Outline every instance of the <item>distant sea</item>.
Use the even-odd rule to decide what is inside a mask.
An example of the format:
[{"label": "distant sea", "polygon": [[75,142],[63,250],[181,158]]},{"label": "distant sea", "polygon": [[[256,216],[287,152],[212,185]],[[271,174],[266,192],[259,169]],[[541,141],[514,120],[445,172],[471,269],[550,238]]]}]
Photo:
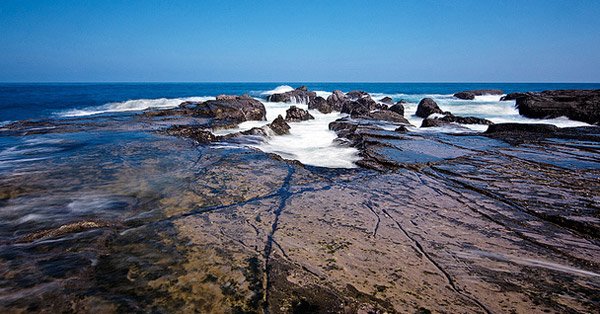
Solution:
[{"label": "distant sea", "polygon": [[258,97],[281,86],[296,86],[305,85],[311,90],[330,92],[337,89],[344,91],[363,90],[375,95],[390,95],[395,99],[405,99],[409,101],[417,101],[422,95],[435,95],[439,98],[446,98],[459,91],[474,89],[502,89],[505,93],[559,89],[600,89],[600,83],[300,83],[278,82],[274,83],[0,83],[0,123],[17,120],[32,119],[58,118],[68,116],[80,116],[110,112],[133,112],[152,107],[174,107],[184,98],[194,98],[213,97],[220,94],[248,94]]}]

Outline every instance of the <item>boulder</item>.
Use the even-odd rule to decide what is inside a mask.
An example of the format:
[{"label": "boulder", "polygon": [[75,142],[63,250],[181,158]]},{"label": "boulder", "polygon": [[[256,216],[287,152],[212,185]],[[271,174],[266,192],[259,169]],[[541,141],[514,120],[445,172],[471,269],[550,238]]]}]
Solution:
[{"label": "boulder", "polygon": [[339,90],[334,90],[332,94],[327,99],[327,103],[331,108],[333,110],[337,111],[341,111],[343,104],[348,98],[344,93]]},{"label": "boulder", "polygon": [[442,111],[434,100],[430,98],[424,98],[419,102],[416,113],[417,116],[422,118],[426,118],[430,115],[436,113],[443,114],[444,112]]},{"label": "boulder", "polygon": [[554,118],[562,116],[566,116],[570,119],[584,122],[592,124],[600,124],[600,90],[555,90],[553,91],[546,91],[535,93],[528,93],[511,95],[516,101],[516,105],[521,115],[530,118]]},{"label": "boulder", "polygon": [[387,109],[386,105],[378,103],[369,96],[364,97],[353,100],[349,99],[345,101],[342,105],[341,112],[351,114],[366,114],[371,111],[376,110],[383,109]]},{"label": "boulder", "polygon": [[292,91],[276,94],[270,95],[267,99],[268,101],[275,102],[298,103],[309,103],[313,98],[317,97],[316,92],[308,91],[305,86],[301,86]]},{"label": "boulder", "polygon": [[318,96],[314,98],[308,103],[308,109],[313,110],[317,110],[322,113],[327,114],[332,112],[333,108],[329,102],[329,101],[319,96]]},{"label": "boulder", "polygon": [[225,120],[237,123],[252,120],[265,120],[266,114],[266,110],[263,104],[259,101],[247,96],[220,96],[219,99],[202,102],[188,102],[181,104],[190,109],[193,116],[208,117],[220,120]]},{"label": "boulder", "polygon": [[290,108],[286,110],[286,114],[285,121],[290,122],[305,121],[310,119],[314,119],[314,117],[306,110],[304,110],[295,106],[291,106]]},{"label": "boulder", "polygon": [[474,96],[491,95],[501,95],[504,93],[502,90],[492,89],[484,89],[480,90],[472,90],[459,92],[454,94],[454,97],[461,99],[468,100],[472,100],[476,97]]},{"label": "boulder", "polygon": [[347,93],[346,94],[347,97],[354,100],[359,99],[365,97],[370,97],[370,96],[367,92],[355,90],[356,91],[351,91]]},{"label": "boulder", "polygon": [[398,114],[403,115],[404,115],[404,106],[399,102],[397,102],[397,103],[390,107],[389,110]]},{"label": "boulder", "polygon": [[393,104],[393,99],[391,97],[387,97],[387,96],[385,97],[381,99],[380,98],[380,102],[387,104],[391,104],[389,105]]},{"label": "boulder", "polygon": [[280,135],[289,134],[290,126],[289,126],[281,115],[279,115],[274,121],[267,125],[275,134]]}]

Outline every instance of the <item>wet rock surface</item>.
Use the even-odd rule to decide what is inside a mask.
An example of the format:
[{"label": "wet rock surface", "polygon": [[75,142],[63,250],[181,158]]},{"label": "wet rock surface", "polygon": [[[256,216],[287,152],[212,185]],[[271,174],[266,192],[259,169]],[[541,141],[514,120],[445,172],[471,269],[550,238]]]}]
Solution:
[{"label": "wet rock surface", "polygon": [[270,95],[267,99],[270,101],[275,102],[298,103],[309,103],[313,99],[317,97],[316,92],[308,91],[305,86],[301,86],[295,89],[295,90],[283,93]]},{"label": "wet rock surface", "polygon": [[493,89],[484,89],[482,90],[472,90],[459,92],[454,94],[453,96],[460,99],[467,100],[471,100],[475,99],[475,96],[492,95],[501,95],[505,93],[501,90]]},{"label": "wet rock surface", "polygon": [[[348,117],[329,124],[342,141],[361,150],[360,169],[331,169],[307,166],[250,148],[204,144],[214,140],[210,132],[220,105],[209,106],[212,116],[192,116],[197,104],[187,103],[163,115],[139,116],[127,121],[93,120],[26,122],[2,128],[0,139],[29,145],[50,140],[45,146],[28,146],[27,159],[0,170],[0,312],[87,312],[110,313],[137,312],[268,313],[525,313],[529,312],[594,313],[600,305],[600,136],[599,127],[559,128],[540,125],[491,124],[487,133],[454,135],[434,132],[414,132],[399,120],[400,113],[376,109],[364,113],[372,117]],[[281,116],[253,133],[287,131],[285,119]],[[220,96],[218,102],[243,101]],[[390,113],[394,119],[371,116]]]},{"label": "wet rock surface", "polygon": [[520,93],[513,93],[505,96],[500,100],[515,100],[520,114],[530,118],[552,118],[564,116],[574,120],[586,122],[592,124],[600,124],[600,90],[553,90],[551,91]]},{"label": "wet rock surface", "polygon": [[430,98],[423,98],[419,103],[415,115],[422,118],[426,118],[430,115],[433,114],[443,114],[444,112],[442,111],[434,100]]},{"label": "wet rock surface", "polygon": [[309,120],[314,118],[309,112],[303,109],[299,108],[295,106],[291,106],[290,108],[286,110],[286,112],[285,121],[292,122],[296,122]]}]

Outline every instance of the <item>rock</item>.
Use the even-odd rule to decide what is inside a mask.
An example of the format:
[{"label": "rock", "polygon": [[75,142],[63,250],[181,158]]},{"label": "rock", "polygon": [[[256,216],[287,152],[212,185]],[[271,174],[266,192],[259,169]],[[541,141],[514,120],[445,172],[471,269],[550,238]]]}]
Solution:
[{"label": "rock", "polygon": [[188,126],[176,125],[169,127],[165,132],[170,135],[177,136],[187,137],[195,140],[200,143],[208,143],[216,141],[220,138],[209,131],[196,126]]},{"label": "rock", "polygon": [[351,114],[352,118],[359,119],[376,120],[392,122],[399,123],[410,124],[410,122],[403,116],[395,112],[388,110],[377,110],[379,111],[369,112],[365,114],[357,115],[352,115]]},{"label": "rock", "polygon": [[383,104],[380,104],[375,101],[369,96],[365,97],[359,98],[355,100],[346,100],[342,105],[341,112],[344,113],[360,115],[364,115],[370,112],[370,111],[382,109],[387,109],[387,106]]},{"label": "rock", "polygon": [[444,114],[443,113],[445,112],[442,111],[434,100],[430,98],[424,98],[419,102],[416,113],[417,116],[422,118],[426,118],[430,115],[436,113]]},{"label": "rock", "polygon": [[281,115],[279,115],[274,121],[269,124],[268,125],[268,126],[275,134],[280,135],[289,134],[290,126],[289,126]]},{"label": "rock", "polygon": [[468,129],[456,123],[434,118],[425,118],[422,123],[421,128],[434,127],[451,127],[459,129],[466,129],[464,130]]},{"label": "rock", "polygon": [[266,110],[263,104],[259,101],[247,96],[227,96],[223,95],[218,98],[219,99],[202,102],[190,102],[182,103],[183,106],[190,109],[193,116],[209,117],[214,119],[231,121],[237,123],[252,120],[265,120],[266,114]]},{"label": "rock", "polygon": [[485,133],[489,134],[496,133],[510,132],[511,133],[541,133],[548,134],[555,133],[560,129],[554,125],[550,124],[540,124],[518,123],[501,123],[499,124],[494,124],[489,126]]},{"label": "rock", "polygon": [[327,99],[327,103],[331,108],[333,110],[337,111],[341,111],[343,104],[348,98],[344,93],[339,90],[334,90],[332,94]]},{"label": "rock", "polygon": [[553,91],[547,91],[536,93],[529,93],[513,95],[510,98],[514,97],[520,114],[529,118],[554,118],[562,116],[566,116],[570,119],[584,122],[592,124],[600,124],[600,90],[555,90]]},{"label": "rock", "polygon": [[359,99],[365,97],[370,97],[370,96],[367,92],[354,90],[356,91],[351,91],[347,93],[346,94],[347,97],[354,100]]},{"label": "rock", "polygon": [[408,129],[405,125],[401,125],[401,126],[395,129],[394,131],[396,132],[405,133],[410,131]]},{"label": "rock", "polygon": [[403,117],[404,113],[404,107],[401,102],[397,102],[397,103],[390,107],[389,110],[396,113],[402,115]]},{"label": "rock", "polygon": [[[286,110],[286,114],[285,121],[291,122],[304,121],[311,119],[315,119],[314,118],[307,110],[304,110],[295,106],[291,106],[290,108]],[[322,97],[323,101],[325,101]]]},{"label": "rock", "polygon": [[387,96],[383,98],[379,101],[383,103],[390,104],[390,105],[393,104],[393,99],[391,97],[387,97]]},{"label": "rock", "polygon": [[500,98],[500,101],[509,101],[516,100],[517,97],[521,97],[526,95],[526,93],[510,93]]},{"label": "rock", "polygon": [[455,116],[451,114],[449,114],[445,116],[440,118],[435,119],[448,122],[452,122],[462,124],[475,124],[490,125],[495,124],[491,121],[486,119],[474,117],[467,117]]},{"label": "rock", "polygon": [[323,98],[319,96],[317,96],[308,103],[308,108],[312,110],[317,110],[322,113],[326,114],[330,113],[334,110],[333,109],[331,105],[328,101]]},{"label": "rock", "polygon": [[307,89],[305,86],[301,86],[292,91],[276,94],[270,95],[267,99],[268,101],[275,102],[298,103],[309,103],[313,98],[317,97],[316,93],[311,91],[307,91]]},{"label": "rock", "polygon": [[491,95],[501,95],[504,93],[502,90],[492,89],[484,89],[480,90],[472,90],[459,92],[454,94],[454,97],[461,99],[468,100],[472,100],[476,97],[474,96]]}]

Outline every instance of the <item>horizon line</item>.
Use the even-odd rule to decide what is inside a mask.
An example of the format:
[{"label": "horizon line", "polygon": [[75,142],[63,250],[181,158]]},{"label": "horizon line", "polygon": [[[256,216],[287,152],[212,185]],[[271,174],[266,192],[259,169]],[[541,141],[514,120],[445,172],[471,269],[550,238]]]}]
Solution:
[{"label": "horizon line", "polygon": [[0,81],[0,84],[230,84],[243,83],[262,84],[275,83],[298,84],[317,84],[321,83],[330,84],[600,84],[600,82],[568,81],[558,82],[560,81],[515,81],[511,82],[503,81],[499,81],[495,82],[491,81]]}]

